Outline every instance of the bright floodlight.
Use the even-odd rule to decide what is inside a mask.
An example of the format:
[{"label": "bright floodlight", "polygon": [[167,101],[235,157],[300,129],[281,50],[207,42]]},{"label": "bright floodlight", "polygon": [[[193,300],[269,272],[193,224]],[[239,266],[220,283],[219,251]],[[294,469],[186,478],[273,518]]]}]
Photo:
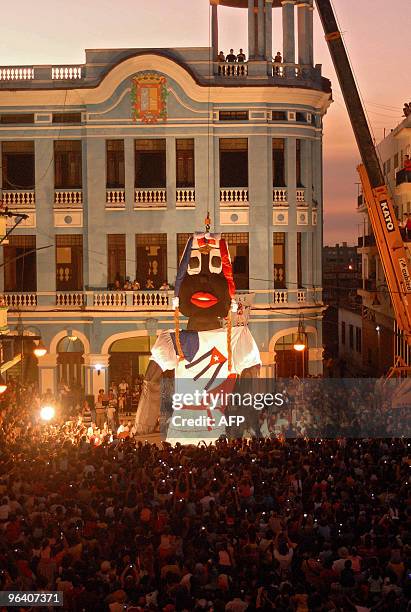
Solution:
[{"label": "bright floodlight", "polygon": [[40,339],[37,346],[33,349],[35,350],[33,351],[36,357],[42,357],[47,353],[47,349],[41,339]]},{"label": "bright floodlight", "polygon": [[297,340],[295,344],[293,346],[294,350],[301,352],[305,350],[306,346],[303,342],[302,340]]},{"label": "bright floodlight", "polygon": [[44,421],[48,421],[52,420],[55,415],[55,411],[54,407],[50,406],[45,406],[41,408],[40,415],[42,420]]}]

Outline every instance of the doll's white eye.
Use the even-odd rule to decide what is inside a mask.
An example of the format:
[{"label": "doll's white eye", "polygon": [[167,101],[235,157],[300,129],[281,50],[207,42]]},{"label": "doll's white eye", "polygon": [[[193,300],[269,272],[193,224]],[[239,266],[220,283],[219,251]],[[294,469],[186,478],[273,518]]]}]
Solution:
[{"label": "doll's white eye", "polygon": [[201,255],[198,253],[192,253],[188,264],[188,268],[187,271],[189,275],[191,275],[198,274],[201,270]]},{"label": "doll's white eye", "polygon": [[209,262],[209,268],[210,272],[217,274],[221,273],[222,269],[222,259],[218,249],[215,251],[210,253]]}]

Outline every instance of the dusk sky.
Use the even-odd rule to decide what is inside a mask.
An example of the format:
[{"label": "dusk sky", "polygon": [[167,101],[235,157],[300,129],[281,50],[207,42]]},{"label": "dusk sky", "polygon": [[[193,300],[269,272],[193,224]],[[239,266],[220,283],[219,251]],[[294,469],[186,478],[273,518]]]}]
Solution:
[{"label": "dusk sky", "polygon": [[[16,0],[2,5],[1,65],[80,63],[85,61],[84,48],[207,46],[209,37],[208,21],[209,7],[208,0],[86,0],[38,0]],[[377,142],[382,139],[385,127],[387,132],[401,121],[403,102],[411,100],[410,53],[411,0],[334,0],[334,4],[367,109]],[[323,74],[333,81],[334,101],[324,121],[325,244],[344,241],[356,242],[361,219],[356,210],[358,152],[318,17],[315,12],[315,63],[323,63]],[[220,49],[247,47],[246,11],[220,7]],[[281,19],[281,9],[275,9],[274,17],[274,53],[283,47],[278,32]]]}]

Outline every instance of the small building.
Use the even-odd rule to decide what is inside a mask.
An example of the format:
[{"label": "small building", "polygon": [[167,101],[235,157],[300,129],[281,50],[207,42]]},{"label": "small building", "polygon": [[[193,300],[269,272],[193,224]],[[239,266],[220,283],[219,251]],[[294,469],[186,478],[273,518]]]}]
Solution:
[{"label": "small building", "polygon": [[[362,282],[357,294],[362,298],[363,312],[363,344],[364,362],[368,364],[370,372],[377,375],[383,375],[394,363],[395,357],[399,356],[407,365],[411,366],[411,350],[402,334],[397,328],[388,288],[369,218],[366,203],[361,193],[358,198],[358,213],[362,215],[363,223],[363,230],[358,242],[358,251],[362,260]],[[411,212],[411,175],[404,170],[405,155],[411,155],[411,116],[407,116],[378,144],[378,150],[383,166],[383,170],[386,182],[392,189],[394,200],[394,206],[400,225]],[[411,241],[407,240],[403,231],[404,242],[410,263],[411,261]]]}]

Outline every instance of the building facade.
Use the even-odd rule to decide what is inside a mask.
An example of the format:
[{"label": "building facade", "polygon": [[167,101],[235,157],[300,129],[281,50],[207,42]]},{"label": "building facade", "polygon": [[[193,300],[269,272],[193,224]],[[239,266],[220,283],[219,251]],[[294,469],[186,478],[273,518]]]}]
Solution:
[{"label": "building facade", "polygon": [[[313,62],[312,2],[306,1],[223,1],[211,3],[212,46],[205,48],[87,50],[85,65],[0,67],[0,139],[2,155],[2,205],[27,215],[3,247],[0,280],[9,312],[9,326],[12,331],[18,322],[41,336],[49,351],[38,363],[41,390],[55,389],[60,380],[82,386],[89,395],[116,379],[144,374],[152,343],[160,330],[174,326],[170,291],[160,289],[164,282],[173,283],[179,257],[190,232],[203,229],[208,210],[212,220],[211,231],[222,232],[228,240],[239,297],[247,311],[249,324],[261,351],[265,374],[272,376],[299,373],[301,366],[292,349],[301,316],[307,333],[306,372],[317,374],[322,371],[322,119],[331,101],[330,83]],[[248,62],[240,63],[217,62],[219,4],[248,8],[249,40]],[[272,62],[272,25],[275,18],[283,23],[283,62]],[[138,281],[140,290],[123,289],[125,280]],[[298,40],[293,36],[297,22]]]},{"label": "building facade", "polygon": [[[363,311],[363,363],[369,370],[379,374],[385,373],[394,363],[396,357],[400,357],[407,365],[411,366],[411,351],[404,338],[397,329],[387,284],[369,219],[366,203],[361,194],[358,199],[358,211],[363,217],[363,230],[358,242],[358,250],[362,259],[362,286],[358,292],[362,299]],[[411,214],[411,178],[404,168],[405,155],[411,155],[411,116],[407,116],[378,146],[379,157],[382,161],[385,180],[394,198],[394,206],[397,217],[401,225],[407,216]],[[408,255],[411,261],[411,243],[403,231],[403,235]]]},{"label": "building facade", "polygon": [[357,306],[361,299],[356,293],[361,279],[361,257],[357,251],[357,246],[351,246],[344,242],[331,246],[324,246],[322,263],[323,271],[323,300],[327,306],[323,321],[323,341],[327,357],[340,358],[345,349],[341,343],[342,334],[340,321],[343,310],[358,312]]}]

